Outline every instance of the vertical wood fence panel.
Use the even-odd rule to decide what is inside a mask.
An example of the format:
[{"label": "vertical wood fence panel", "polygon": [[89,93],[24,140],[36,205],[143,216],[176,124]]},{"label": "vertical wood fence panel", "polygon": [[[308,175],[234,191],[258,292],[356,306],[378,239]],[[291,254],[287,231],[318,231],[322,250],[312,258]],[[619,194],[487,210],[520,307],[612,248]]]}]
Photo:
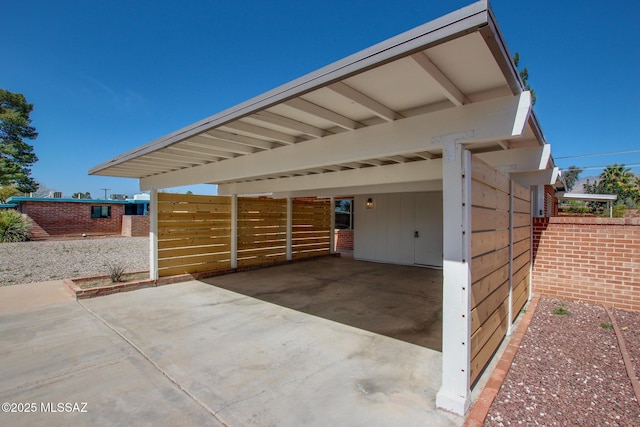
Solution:
[{"label": "vertical wood fence panel", "polygon": [[471,245],[472,249],[471,272],[472,291],[471,314],[471,382],[474,382],[493,354],[506,334],[509,323],[509,299],[510,235],[509,231],[510,221],[510,179],[472,155],[472,228]]},{"label": "vertical wood fence panel", "polygon": [[261,266],[286,261],[287,199],[270,199],[243,197],[238,199],[238,211],[237,264],[239,268]]},{"label": "vertical wood fence panel", "polygon": [[513,275],[512,284],[513,288],[512,301],[512,316],[511,321],[513,322],[522,308],[526,303],[529,297],[531,256],[531,206],[530,208],[531,195],[530,190],[515,183],[513,185],[513,215],[514,219],[513,228],[513,265],[512,269]]},{"label": "vertical wood fence panel", "polygon": [[160,277],[184,274],[191,274],[230,268],[230,232],[231,210],[230,198],[219,196],[202,196],[164,193],[158,193],[158,272]]},{"label": "vertical wood fence panel", "polygon": [[321,201],[293,200],[292,260],[326,255],[330,255],[331,233],[331,216],[333,213],[331,205],[329,201]]}]

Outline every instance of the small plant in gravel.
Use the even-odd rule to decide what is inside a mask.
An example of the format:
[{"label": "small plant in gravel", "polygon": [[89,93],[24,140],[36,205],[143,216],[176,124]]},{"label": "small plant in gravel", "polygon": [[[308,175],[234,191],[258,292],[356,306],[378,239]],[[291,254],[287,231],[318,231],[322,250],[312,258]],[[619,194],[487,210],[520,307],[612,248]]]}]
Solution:
[{"label": "small plant in gravel", "polygon": [[562,303],[558,304],[554,310],[553,309],[552,314],[556,315],[571,316],[572,314],[567,310],[566,309],[566,305],[563,301]]},{"label": "small plant in gravel", "polygon": [[108,270],[109,274],[108,274],[110,278],[113,283],[120,282],[124,273],[126,269],[124,265],[118,262],[108,262],[105,264]]},{"label": "small plant in gravel", "polygon": [[600,324],[600,327],[604,329],[609,329],[609,330],[614,328],[612,324],[607,322],[605,322]]},{"label": "small plant in gravel", "polygon": [[0,242],[21,242],[29,240],[30,226],[27,220],[19,213],[13,210],[8,210],[0,212]]}]

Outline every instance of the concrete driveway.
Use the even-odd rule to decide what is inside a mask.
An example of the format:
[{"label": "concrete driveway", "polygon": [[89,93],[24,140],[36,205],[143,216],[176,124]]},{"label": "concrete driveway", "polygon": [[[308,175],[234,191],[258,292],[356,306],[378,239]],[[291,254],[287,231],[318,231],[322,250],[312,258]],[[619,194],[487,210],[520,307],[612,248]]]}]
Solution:
[{"label": "concrete driveway", "polygon": [[[0,314],[0,401],[14,403],[15,410],[34,402],[36,410],[30,413],[0,413],[0,425],[139,425],[322,426],[333,425],[364,426],[461,425],[465,419],[435,409],[435,395],[440,385],[441,353],[428,348],[201,282],[193,281],[77,302],[71,300]],[[251,280],[251,274],[268,275],[269,269],[233,275],[233,280]],[[52,413],[51,408],[59,409],[58,403],[68,403],[61,412]]]}]

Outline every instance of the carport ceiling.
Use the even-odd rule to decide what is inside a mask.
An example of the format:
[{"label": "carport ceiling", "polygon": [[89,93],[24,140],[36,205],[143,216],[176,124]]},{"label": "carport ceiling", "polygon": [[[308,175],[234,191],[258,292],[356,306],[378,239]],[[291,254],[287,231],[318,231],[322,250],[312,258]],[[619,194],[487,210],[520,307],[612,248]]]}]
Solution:
[{"label": "carport ceiling", "polygon": [[[285,153],[284,147],[307,144],[311,141],[334,138],[340,134],[352,133],[356,137],[365,134],[364,129],[502,97],[512,97],[523,92],[522,84],[503,41],[488,3],[481,1],[378,44],[225,111],[205,119],[92,168],[89,174],[136,178],[141,179],[141,187],[157,188],[202,183],[235,184],[322,174],[414,162],[425,162],[442,157],[442,147],[427,143],[410,151],[389,149],[382,155],[355,157],[343,162],[333,159],[300,166],[293,160],[269,173],[246,167],[233,168],[238,173],[217,175],[217,166],[225,163],[225,171],[241,158],[269,151]],[[528,117],[524,133],[517,138],[482,142],[469,147],[474,152],[502,151],[526,147],[539,147],[545,143],[533,112]],[[186,175],[185,170],[206,167],[206,174]],[[171,186],[173,176],[181,177]],[[361,144],[368,144],[365,136]]]}]

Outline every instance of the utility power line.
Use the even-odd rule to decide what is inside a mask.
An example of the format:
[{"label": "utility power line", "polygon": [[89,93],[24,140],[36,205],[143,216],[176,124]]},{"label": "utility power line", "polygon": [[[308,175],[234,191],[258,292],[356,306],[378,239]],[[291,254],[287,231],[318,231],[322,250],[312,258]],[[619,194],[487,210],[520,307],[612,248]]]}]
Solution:
[{"label": "utility power line", "polygon": [[[570,167],[564,168],[559,168],[566,171],[574,169],[589,170],[593,170],[604,169],[612,165],[608,165],[606,166],[598,166],[584,167],[568,168]],[[626,163],[623,167],[632,169],[630,168],[640,167],[640,164],[633,164],[627,165]]]},{"label": "utility power line", "polygon": [[555,157],[553,158],[557,160],[562,159],[578,158],[589,157],[603,156],[612,155],[628,154],[633,153],[640,153],[640,150],[630,150],[628,151],[613,152],[601,153],[593,154],[589,154],[570,156]]}]

